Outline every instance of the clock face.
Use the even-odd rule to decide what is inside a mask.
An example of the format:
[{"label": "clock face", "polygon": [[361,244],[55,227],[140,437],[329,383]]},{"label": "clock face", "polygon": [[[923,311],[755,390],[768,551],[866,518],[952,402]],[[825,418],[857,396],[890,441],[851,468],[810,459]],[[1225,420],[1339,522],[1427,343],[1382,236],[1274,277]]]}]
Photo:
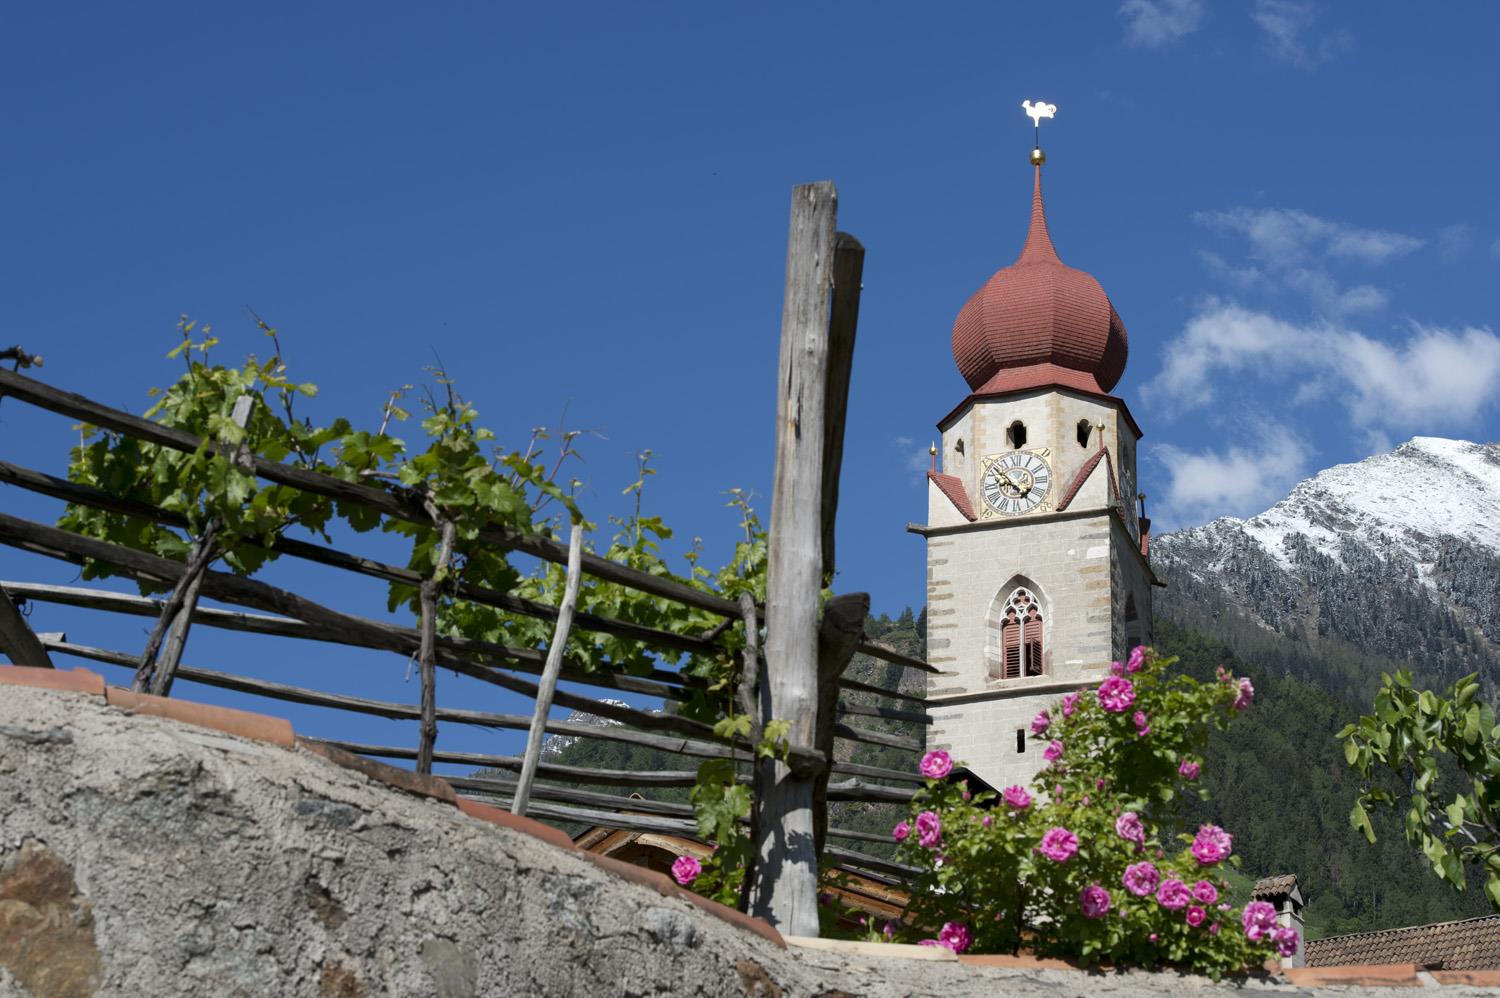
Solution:
[{"label": "clock face", "polygon": [[980,478],[980,490],[988,508],[997,514],[1011,516],[1031,512],[1043,506],[1049,495],[1052,482],[1052,473],[1046,458],[1046,451],[1016,451],[988,459]]}]

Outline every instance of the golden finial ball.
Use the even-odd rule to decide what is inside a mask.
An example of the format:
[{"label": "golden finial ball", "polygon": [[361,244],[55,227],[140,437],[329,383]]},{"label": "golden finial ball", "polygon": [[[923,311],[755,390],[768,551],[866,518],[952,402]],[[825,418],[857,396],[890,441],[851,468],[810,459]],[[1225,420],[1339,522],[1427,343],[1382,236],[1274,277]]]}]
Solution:
[{"label": "golden finial ball", "polygon": [[1034,147],[1030,154],[1030,161],[1032,165],[1037,166],[1043,165],[1046,160],[1045,152],[1039,147]]}]

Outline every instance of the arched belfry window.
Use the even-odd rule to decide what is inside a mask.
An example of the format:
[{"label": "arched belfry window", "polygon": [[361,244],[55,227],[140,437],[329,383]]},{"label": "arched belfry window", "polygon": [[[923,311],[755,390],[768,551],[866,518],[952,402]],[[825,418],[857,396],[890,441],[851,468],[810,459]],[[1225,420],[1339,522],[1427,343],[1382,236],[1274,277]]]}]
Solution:
[{"label": "arched belfry window", "polygon": [[1076,431],[1077,441],[1080,447],[1087,448],[1089,444],[1093,428],[1093,424],[1087,419],[1082,419],[1078,422]]},{"label": "arched belfry window", "polygon": [[988,663],[989,679],[1006,680],[1045,674],[1046,614],[1034,588],[1028,584],[1021,584],[1002,592],[991,609]]},{"label": "arched belfry window", "polygon": [[1006,431],[1007,440],[1013,449],[1019,449],[1025,447],[1027,440],[1027,430],[1025,424],[1019,420],[1015,420],[1009,426]]}]

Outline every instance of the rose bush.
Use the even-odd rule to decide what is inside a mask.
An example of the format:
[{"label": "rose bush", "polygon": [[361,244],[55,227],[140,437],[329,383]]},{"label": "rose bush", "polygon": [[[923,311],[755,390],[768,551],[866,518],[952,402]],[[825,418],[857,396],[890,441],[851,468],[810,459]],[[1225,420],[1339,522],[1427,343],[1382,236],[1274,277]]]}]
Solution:
[{"label": "rose bush", "polygon": [[1173,805],[1180,793],[1206,794],[1195,781],[1208,765],[1204,752],[1209,728],[1226,726],[1254,697],[1250,683],[1222,673],[1219,682],[1202,683],[1170,671],[1175,659],[1159,659],[1147,649],[1137,649],[1092,691],[1068,694],[1030,723],[1033,734],[1046,733],[1045,764],[1031,786],[978,793],[945,778],[955,765],[946,753],[929,753],[920,770],[930,778],[911,803],[911,817],[895,829],[899,858],[923,871],[914,879],[910,909],[887,937],[982,952],[1017,952],[1024,947],[1040,954],[1133,967],[1169,964],[1218,977],[1256,966],[1290,944],[1254,903],[1239,911],[1222,900],[1229,891],[1220,867],[1237,863],[1231,834],[1213,824],[1184,830]]}]

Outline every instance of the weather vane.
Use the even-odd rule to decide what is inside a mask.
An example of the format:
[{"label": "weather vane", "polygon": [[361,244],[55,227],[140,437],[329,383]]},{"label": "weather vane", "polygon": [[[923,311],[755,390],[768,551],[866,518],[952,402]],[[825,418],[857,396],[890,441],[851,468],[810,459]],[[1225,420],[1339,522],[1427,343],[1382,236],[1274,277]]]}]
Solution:
[{"label": "weather vane", "polygon": [[1041,118],[1054,118],[1057,109],[1056,105],[1040,101],[1022,100],[1021,105],[1025,112],[1034,122],[1035,136],[1035,141],[1031,156],[1031,164],[1039,166],[1045,162],[1045,155],[1040,146],[1039,132]]}]

